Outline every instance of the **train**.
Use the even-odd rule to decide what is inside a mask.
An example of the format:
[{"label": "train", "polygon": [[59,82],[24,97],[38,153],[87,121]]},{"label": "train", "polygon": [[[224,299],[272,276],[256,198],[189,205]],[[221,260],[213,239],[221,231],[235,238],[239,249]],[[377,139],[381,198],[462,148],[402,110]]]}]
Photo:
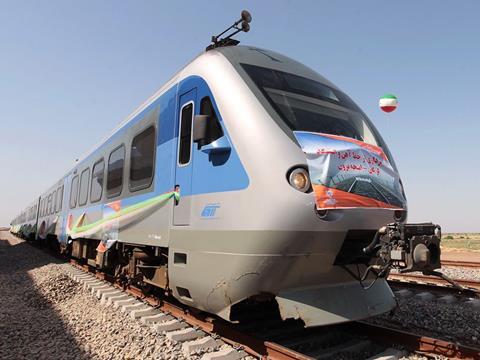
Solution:
[{"label": "train", "polygon": [[[379,245],[378,236],[386,233],[385,224],[406,224],[407,206],[396,166],[385,142],[363,111],[333,83],[301,63],[271,50],[238,44],[229,39],[213,44],[179,71],[124,121],[100,144],[36,199],[11,222],[11,232],[56,248],[80,262],[136,284],[161,290],[181,303],[231,321],[236,308],[247,302],[275,301],[282,319],[301,319],[306,326],[318,326],[362,319],[387,312],[396,306],[395,297],[375,262],[380,256],[378,251],[371,257],[366,250]],[[338,165],[339,161],[361,157],[364,162],[388,163],[390,174],[395,177],[395,191],[379,191],[388,186],[372,184],[373,173],[337,179],[339,170],[358,171],[358,167]],[[348,145],[347,159],[326,157],[319,168],[337,166],[328,183],[320,184],[321,174],[312,178],[313,163],[322,156],[335,156],[339,154],[332,144]],[[432,239],[424,247],[423,264],[435,262],[440,253]],[[353,188],[356,192],[356,206],[339,206],[346,198],[339,196]],[[312,152],[306,148],[318,133],[328,142]],[[389,252],[389,261],[405,261],[405,257],[395,258],[397,247]]]}]

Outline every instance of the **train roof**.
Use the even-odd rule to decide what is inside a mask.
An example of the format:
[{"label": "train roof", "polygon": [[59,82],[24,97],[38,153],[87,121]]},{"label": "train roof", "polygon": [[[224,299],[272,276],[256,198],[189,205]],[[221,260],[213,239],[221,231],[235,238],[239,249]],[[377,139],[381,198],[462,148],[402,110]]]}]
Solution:
[{"label": "train roof", "polygon": [[[209,50],[203,51],[178,71],[151,96],[115,127],[108,135],[104,137],[93,147],[82,155],[78,160],[62,177],[62,179],[76,169],[85,160],[118,132],[130,123],[139,114],[155,101],[157,98],[182,78],[189,75],[188,70],[191,65],[205,57],[220,54],[230,62],[237,70],[241,68],[241,64],[251,64],[291,73],[301,76],[313,79],[332,87],[337,88],[336,86],[313,70],[299,62],[281,54],[271,50],[245,45],[239,45],[235,46],[229,46],[219,47]],[[55,186],[50,186],[42,195],[51,190]]]}]

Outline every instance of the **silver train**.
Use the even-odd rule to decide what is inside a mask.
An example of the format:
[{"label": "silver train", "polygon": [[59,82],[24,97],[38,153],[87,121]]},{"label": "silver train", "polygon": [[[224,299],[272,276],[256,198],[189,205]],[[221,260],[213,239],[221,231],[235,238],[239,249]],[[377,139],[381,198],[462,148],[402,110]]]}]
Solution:
[{"label": "silver train", "polygon": [[[374,239],[379,228],[391,222],[404,222],[406,213],[384,209],[351,209],[318,211],[309,181],[307,159],[292,131],[300,130],[350,136],[339,126],[324,127],[312,121],[289,122],[289,109],[278,95],[287,92],[298,99],[298,106],[304,111],[316,111],[309,103],[315,97],[315,107],[332,107],[357,114],[361,119],[360,138],[366,137],[391,157],[383,140],[367,118],[340,89],[314,71],[298,62],[273,51],[247,46],[219,46],[202,53],[175,75],[155,94],[142,105],[105,140],[38,198],[11,223],[11,232],[55,246],[82,262],[109,272],[128,282],[163,289],[180,302],[230,320],[232,309],[248,301],[276,301],[282,318],[301,318],[307,326],[323,325],[365,318],[392,310],[396,303],[393,294],[384,278],[380,278],[367,290],[355,273],[365,270],[368,264],[357,255]],[[338,95],[338,103],[318,100],[326,88]],[[289,76],[284,88],[272,79]],[[300,79],[311,95],[304,93],[294,82]],[[371,283],[372,274],[363,280]],[[349,109],[344,108],[344,101],[351,105]],[[349,122],[338,118],[338,123]]]}]

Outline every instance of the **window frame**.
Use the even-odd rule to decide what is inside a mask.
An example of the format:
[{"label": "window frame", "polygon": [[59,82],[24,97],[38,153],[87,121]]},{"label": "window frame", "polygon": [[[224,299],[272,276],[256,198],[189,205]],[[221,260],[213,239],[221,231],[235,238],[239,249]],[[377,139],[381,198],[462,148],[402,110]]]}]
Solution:
[{"label": "window frame", "polygon": [[55,207],[56,212],[58,212],[62,210],[63,200],[64,185],[62,185],[57,188],[57,199]]},{"label": "window frame", "polygon": [[[183,167],[187,166],[191,163],[193,142],[193,124],[195,113],[195,102],[192,100],[190,100],[185,103],[182,106],[179,113],[179,127],[178,136],[177,159],[177,166],[179,167]],[[181,142],[182,120],[182,116],[184,108],[188,106],[188,105],[192,104],[192,116],[190,122],[190,146],[189,159],[187,163],[181,164],[180,161],[180,150]]]},{"label": "window frame", "polygon": [[[122,144],[113,149],[110,153],[108,158],[107,169],[106,193],[106,197],[109,199],[117,197],[121,195],[123,191],[125,167],[126,153],[126,148],[124,143],[122,143]],[[122,181],[120,187],[120,191],[117,193],[113,194],[113,195],[108,193],[108,185],[109,175],[110,159],[113,153],[123,147],[123,158],[122,177]]]},{"label": "window frame", "polygon": [[57,193],[56,195],[56,191],[55,189],[52,193],[52,204],[50,214],[54,214],[55,212],[56,203],[56,199]]},{"label": "window frame", "polygon": [[[85,206],[88,202],[89,198],[89,194],[90,174],[90,167],[87,167],[80,173],[78,189],[78,206],[80,207]],[[87,188],[86,191],[85,202],[81,203],[82,182],[82,178],[85,173],[88,173],[87,183],[86,184]]]},{"label": "window frame", "polygon": [[[199,102],[199,114],[208,116],[209,122],[207,122],[207,130],[206,134],[210,135],[209,132],[212,126],[210,122],[216,123],[217,128],[219,131],[219,136],[212,140],[208,139],[209,141],[204,144],[200,145],[200,141],[194,142],[198,145],[197,150],[204,146],[208,145],[217,140],[225,136],[225,132],[223,128],[221,123],[219,114],[213,101],[212,102],[212,98],[209,94],[205,94],[207,95],[202,96]],[[212,114],[205,114],[203,108],[208,101],[209,106],[211,110]],[[193,125],[192,128],[193,130]]]},{"label": "window frame", "polygon": [[[71,210],[77,206],[78,199],[78,196],[79,180],[78,181],[79,175],[77,174],[72,178],[71,182],[70,191],[69,205]],[[73,185],[76,178],[77,180],[77,187],[75,190],[75,201],[72,207],[72,203]]]},{"label": "window frame", "polygon": [[51,209],[52,197],[52,193],[50,193],[47,198],[48,199],[47,202],[47,215],[50,215],[51,213]]},{"label": "window frame", "polygon": [[[104,157],[102,157],[93,164],[92,169],[90,181],[90,186],[89,197],[90,203],[95,203],[101,201],[103,196],[103,192],[105,184],[105,177],[106,179],[105,173],[105,169],[106,169],[105,165],[105,161]],[[102,169],[103,176],[101,188],[100,196],[97,200],[93,200],[92,197],[92,193],[93,185],[92,187],[94,177],[95,169],[96,166],[103,161],[103,171]]]},{"label": "window frame", "polygon": [[[149,125],[137,132],[133,137],[130,143],[129,166],[129,171],[128,183],[130,192],[135,192],[146,189],[152,186],[155,177],[156,163],[156,159],[157,129],[154,123]],[[132,149],[134,140],[140,135],[147,131],[147,130],[151,128],[153,129],[153,137],[154,141],[153,145],[152,162],[152,173],[149,182],[138,186],[132,186],[131,180],[132,162]]]}]

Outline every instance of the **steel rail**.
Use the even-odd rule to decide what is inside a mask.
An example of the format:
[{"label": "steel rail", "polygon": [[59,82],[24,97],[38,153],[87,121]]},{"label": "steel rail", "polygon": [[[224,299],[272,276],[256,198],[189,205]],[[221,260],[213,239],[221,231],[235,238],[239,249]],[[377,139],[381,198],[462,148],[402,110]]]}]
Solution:
[{"label": "steel rail", "polygon": [[[443,266],[460,267],[469,268],[473,268],[480,269],[480,261],[476,262],[472,261],[467,261],[447,260],[441,260],[442,267]],[[479,254],[479,260],[480,258],[480,252]]]},{"label": "steel rail", "polygon": [[374,325],[366,322],[356,322],[351,325],[357,330],[369,335],[368,336],[383,342],[396,342],[403,345],[410,350],[424,355],[435,356],[441,355],[449,358],[460,359],[480,359],[480,349],[475,348],[444,340],[437,339],[395,329],[378,325]]},{"label": "steel rail", "polygon": [[[441,287],[455,289],[457,292],[458,290],[454,288],[445,280],[437,277],[425,275],[413,274],[390,274],[388,278],[389,281],[403,282],[410,283],[416,283],[429,285],[433,285]],[[472,289],[476,291],[480,290],[480,281],[472,280],[458,279],[454,279],[458,284],[468,289]]]}]

